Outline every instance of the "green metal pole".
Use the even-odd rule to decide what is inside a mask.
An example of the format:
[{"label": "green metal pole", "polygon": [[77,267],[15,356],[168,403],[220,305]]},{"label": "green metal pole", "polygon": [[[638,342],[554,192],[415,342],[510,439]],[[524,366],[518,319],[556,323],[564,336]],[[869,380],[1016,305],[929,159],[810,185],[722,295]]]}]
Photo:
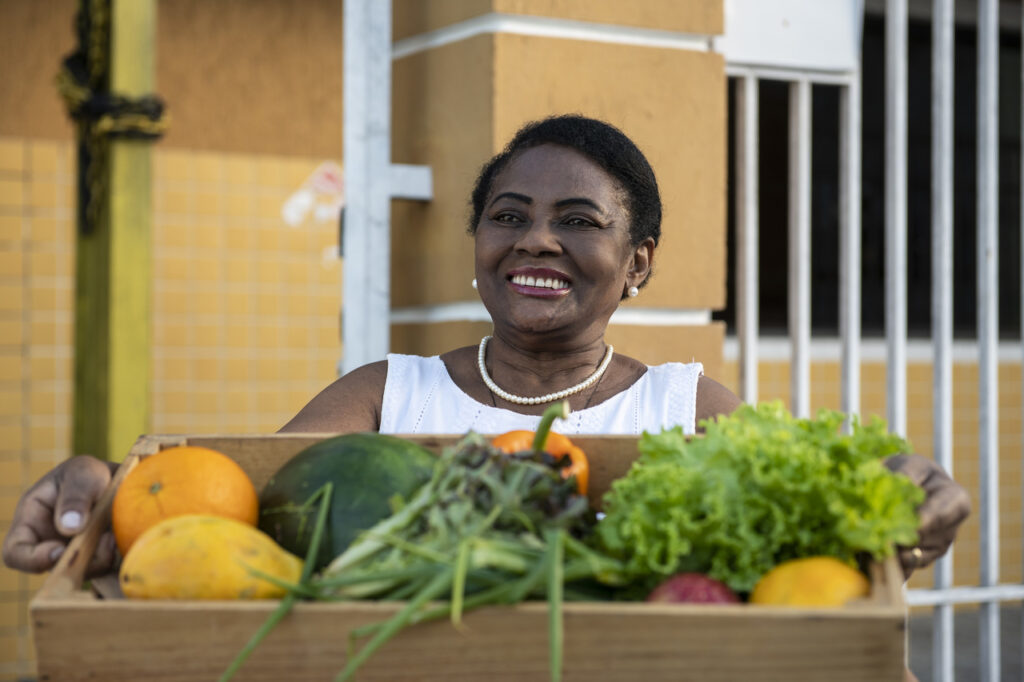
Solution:
[{"label": "green metal pole", "polygon": [[[151,141],[115,139],[110,142],[102,218],[86,235],[79,229],[77,265],[74,420],[74,452],[91,454],[108,459],[121,460],[138,436],[150,430],[151,268],[152,253],[151,232]],[[154,91],[155,0],[110,0],[110,91],[133,98]]]}]

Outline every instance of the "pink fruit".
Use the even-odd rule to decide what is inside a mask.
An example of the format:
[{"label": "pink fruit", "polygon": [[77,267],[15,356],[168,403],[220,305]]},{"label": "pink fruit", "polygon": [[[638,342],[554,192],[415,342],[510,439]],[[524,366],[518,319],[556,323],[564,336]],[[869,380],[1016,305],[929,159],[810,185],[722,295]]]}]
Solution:
[{"label": "pink fruit", "polygon": [[656,587],[647,597],[647,602],[678,603],[737,603],[741,600],[727,585],[706,575],[698,573],[681,573],[668,579]]}]

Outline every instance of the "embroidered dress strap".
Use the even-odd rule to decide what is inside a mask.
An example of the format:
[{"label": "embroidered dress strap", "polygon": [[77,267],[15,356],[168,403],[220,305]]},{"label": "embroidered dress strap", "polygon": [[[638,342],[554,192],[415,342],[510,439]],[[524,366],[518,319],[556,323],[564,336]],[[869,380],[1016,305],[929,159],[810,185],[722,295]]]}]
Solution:
[{"label": "embroidered dress strap", "polygon": [[647,419],[642,430],[652,431],[680,426],[687,435],[695,433],[696,400],[697,386],[703,371],[702,363],[669,363],[649,368],[650,381],[645,385],[645,395],[640,398],[649,408],[660,403],[662,407],[659,424]]},{"label": "embroidered dress strap", "polygon": [[386,381],[382,404],[381,421],[379,429],[380,433],[419,433],[426,412],[442,378],[446,378],[445,367],[438,357],[424,358],[419,356],[395,354],[387,354],[388,365]]}]

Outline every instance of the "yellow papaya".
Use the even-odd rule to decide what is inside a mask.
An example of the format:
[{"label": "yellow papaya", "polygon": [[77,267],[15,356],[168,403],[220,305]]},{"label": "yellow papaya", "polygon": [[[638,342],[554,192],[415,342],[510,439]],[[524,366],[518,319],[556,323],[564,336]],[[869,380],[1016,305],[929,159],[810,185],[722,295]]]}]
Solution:
[{"label": "yellow papaya", "polygon": [[255,571],[295,584],[301,576],[302,560],[281,548],[268,536],[254,527],[229,518],[204,515],[185,515],[167,519],[146,530],[135,542],[123,560],[119,575],[121,587],[126,597],[148,599],[254,599],[281,598],[285,593],[284,589],[257,575]]}]

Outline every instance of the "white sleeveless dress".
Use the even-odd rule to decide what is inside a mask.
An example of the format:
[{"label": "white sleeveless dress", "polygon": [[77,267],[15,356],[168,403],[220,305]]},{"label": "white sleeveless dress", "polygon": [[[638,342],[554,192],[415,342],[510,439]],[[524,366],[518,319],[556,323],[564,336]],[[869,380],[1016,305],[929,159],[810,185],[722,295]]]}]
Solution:
[{"label": "white sleeveless dress", "polygon": [[[525,415],[481,403],[467,395],[452,381],[442,360],[438,356],[424,357],[389,353],[387,374],[379,432],[395,434],[462,434],[471,430],[484,434],[495,434],[517,429],[534,430],[539,422],[539,416]],[[697,383],[703,371],[701,363],[669,363],[653,366],[627,390],[598,405],[573,412],[567,423],[559,423],[557,431],[564,434],[614,434],[639,435],[645,431],[655,432],[678,425],[688,434],[694,433]]]}]

